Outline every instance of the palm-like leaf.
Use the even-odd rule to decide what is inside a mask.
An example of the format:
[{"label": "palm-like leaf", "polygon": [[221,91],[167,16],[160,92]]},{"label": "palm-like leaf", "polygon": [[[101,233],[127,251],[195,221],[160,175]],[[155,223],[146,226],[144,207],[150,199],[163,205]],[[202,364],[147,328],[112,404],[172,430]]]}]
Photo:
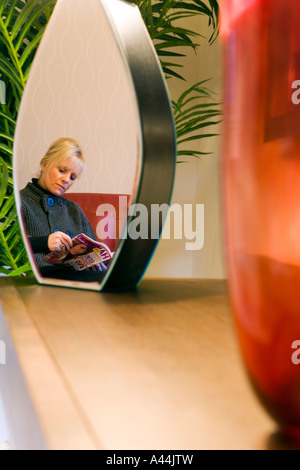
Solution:
[{"label": "palm-like leaf", "polygon": [[[214,96],[205,86],[206,80],[196,84],[184,92],[177,101],[172,101],[176,126],[178,150],[178,157],[189,156],[199,157],[202,155],[206,155],[209,153],[198,150],[191,150],[183,146],[188,142],[197,141],[200,139],[216,136],[216,134],[206,130],[220,123],[220,117],[222,114],[219,108],[219,103],[215,102]],[[207,97],[210,100],[207,102]]]},{"label": "palm-like leaf", "polygon": [[23,273],[31,269],[26,257],[25,251],[19,227],[16,221],[16,216],[17,218],[13,189],[13,185],[10,176],[11,169],[4,160],[0,156],[0,182],[1,180],[0,194],[0,272],[10,275],[16,275],[16,272]]},{"label": "palm-like leaf", "polygon": [[185,18],[197,15],[205,15],[211,28],[211,36],[207,39],[211,44],[218,35],[219,8],[217,0],[209,0],[205,1],[197,0],[186,1],[170,0],[130,0],[138,6],[140,10],[161,62],[164,71],[167,78],[171,76],[184,80],[184,77],[179,73],[177,69],[183,66],[173,59],[185,57],[184,53],[175,52],[173,49],[179,47],[197,49],[199,40],[202,36],[199,32],[181,27]]},{"label": "palm-like leaf", "polygon": [[30,271],[30,265],[28,261],[18,221],[14,201],[12,171],[12,162],[13,142],[17,115],[21,99],[33,59],[56,0],[1,0],[0,7],[0,32],[1,36],[0,49],[0,79],[5,83],[6,91],[6,103],[0,105],[0,273],[11,275],[19,275]]},{"label": "palm-like leaf", "polygon": [[[176,48],[181,47],[182,52],[184,48],[196,50],[199,46],[199,40],[204,37],[199,32],[180,27],[184,23],[183,19],[197,15],[205,15],[208,19],[208,23],[211,29],[211,34],[207,41],[211,44],[215,40],[218,34],[219,14],[218,0],[192,0],[188,1],[170,0],[132,0],[140,9],[142,15],[154,44],[162,65],[166,78],[175,77],[184,81],[184,77],[178,69],[183,68],[184,53],[176,52]],[[198,156],[206,154],[197,149],[190,149],[185,146],[186,143],[209,137],[215,136],[216,134],[204,131],[220,121],[216,119],[221,115],[212,93],[205,87],[206,80],[189,88],[180,96],[177,102],[173,102],[173,108],[176,126],[178,149],[178,157],[189,156]]]}]

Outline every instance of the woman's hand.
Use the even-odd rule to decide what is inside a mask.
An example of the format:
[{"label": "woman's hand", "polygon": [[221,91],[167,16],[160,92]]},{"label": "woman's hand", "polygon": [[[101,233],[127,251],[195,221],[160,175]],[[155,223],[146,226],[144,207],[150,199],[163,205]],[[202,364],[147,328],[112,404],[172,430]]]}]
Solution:
[{"label": "woman's hand", "polygon": [[70,251],[70,250],[73,245],[72,239],[66,234],[62,232],[55,232],[48,237],[48,247],[50,251],[58,252],[65,251]]}]

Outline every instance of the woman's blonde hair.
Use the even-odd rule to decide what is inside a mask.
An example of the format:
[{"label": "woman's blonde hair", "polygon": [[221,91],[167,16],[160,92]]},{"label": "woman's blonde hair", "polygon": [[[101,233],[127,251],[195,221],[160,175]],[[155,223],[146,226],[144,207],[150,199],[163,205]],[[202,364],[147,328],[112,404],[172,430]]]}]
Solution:
[{"label": "woman's blonde hair", "polygon": [[60,138],[51,144],[51,145],[45,155],[42,159],[40,163],[41,167],[43,167],[43,172],[47,173],[51,167],[55,165],[59,166],[62,162],[69,158],[73,159],[78,159],[81,164],[79,174],[83,171],[85,163],[80,143],[76,140],[71,138]]}]

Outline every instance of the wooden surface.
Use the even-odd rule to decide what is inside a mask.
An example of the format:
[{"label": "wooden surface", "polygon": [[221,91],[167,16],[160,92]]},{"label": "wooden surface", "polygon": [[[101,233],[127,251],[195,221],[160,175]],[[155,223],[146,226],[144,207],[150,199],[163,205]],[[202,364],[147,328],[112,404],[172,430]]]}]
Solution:
[{"label": "wooden surface", "polygon": [[263,449],[278,448],[275,431],[276,427],[258,403],[247,380],[240,357],[227,300],[226,285],[223,281],[172,281],[144,280],[137,291],[120,293],[100,293],[39,286],[24,279],[12,280],[0,278],[0,300],[3,310],[0,323],[0,338],[7,343],[7,364],[0,366],[0,387],[8,414],[12,446],[19,448],[132,450]]}]

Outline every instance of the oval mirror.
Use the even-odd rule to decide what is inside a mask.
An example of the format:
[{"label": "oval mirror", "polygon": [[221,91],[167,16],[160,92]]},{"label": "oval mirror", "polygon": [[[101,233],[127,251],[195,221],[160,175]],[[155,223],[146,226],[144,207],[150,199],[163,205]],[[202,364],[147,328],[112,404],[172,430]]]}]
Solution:
[{"label": "oval mirror", "polygon": [[[151,40],[137,6],[123,0],[58,0],[34,60],[20,106],[14,142],[14,179],[17,209],[27,252],[38,283],[103,291],[134,288],[141,280],[160,236],[166,211],[153,217],[152,208],[166,207],[170,202],[173,184],[176,158],[176,138],[171,105],[161,67]],[[80,145],[85,161],[85,167],[82,174],[79,160],[67,153],[65,158],[53,160],[48,166],[41,162],[53,143],[70,142],[74,145]],[[83,233],[105,247],[89,244],[84,247],[85,240],[73,238]],[[75,249],[70,251],[70,238]],[[90,268],[90,261],[97,264]],[[53,241],[50,246],[49,235]],[[54,242],[58,245],[51,249]]]}]

